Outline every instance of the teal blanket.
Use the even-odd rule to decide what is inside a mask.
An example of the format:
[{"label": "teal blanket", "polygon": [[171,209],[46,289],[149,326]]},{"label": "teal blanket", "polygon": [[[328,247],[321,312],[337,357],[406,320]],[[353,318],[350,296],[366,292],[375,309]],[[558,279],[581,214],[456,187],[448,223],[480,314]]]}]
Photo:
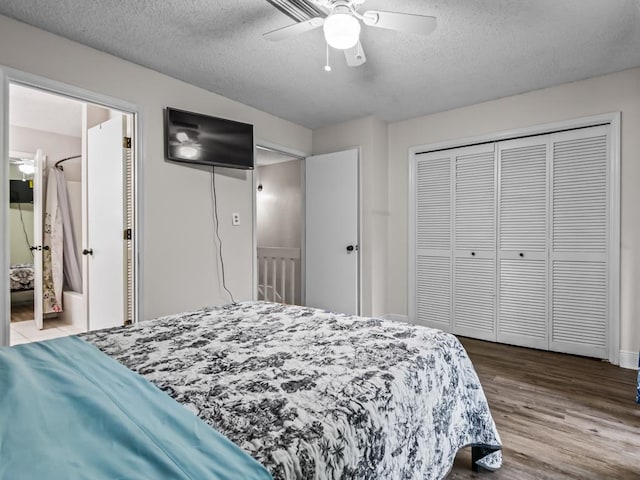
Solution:
[{"label": "teal blanket", "polygon": [[78,338],[69,337],[0,349],[0,480],[135,479],[196,479],[201,480],[272,479],[267,470],[242,450],[149,382]]}]

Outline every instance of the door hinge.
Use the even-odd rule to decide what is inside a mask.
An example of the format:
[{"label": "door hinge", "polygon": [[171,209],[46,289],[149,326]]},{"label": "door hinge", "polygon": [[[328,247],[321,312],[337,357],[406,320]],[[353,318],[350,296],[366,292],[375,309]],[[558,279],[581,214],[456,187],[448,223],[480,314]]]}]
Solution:
[{"label": "door hinge", "polygon": [[132,142],[131,137],[123,137],[123,148],[127,148],[125,149],[131,148],[131,146]]},{"label": "door hinge", "polygon": [[132,229],[130,228],[124,230],[124,239],[127,240],[132,240]]}]

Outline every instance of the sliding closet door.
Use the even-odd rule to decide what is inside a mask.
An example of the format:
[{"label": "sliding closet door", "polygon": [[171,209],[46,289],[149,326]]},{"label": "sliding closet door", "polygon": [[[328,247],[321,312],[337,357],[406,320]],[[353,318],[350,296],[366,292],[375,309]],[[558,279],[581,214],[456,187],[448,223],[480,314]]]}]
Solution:
[{"label": "sliding closet door", "polygon": [[617,245],[613,209],[618,207],[609,176],[615,173],[610,144],[610,126],[598,126],[424,154],[415,156],[415,283],[415,310],[411,312],[419,323],[466,336],[510,344],[608,359],[613,326],[609,317],[615,313],[616,266],[610,261]]},{"label": "sliding closet door", "polygon": [[547,269],[547,219],[548,203],[547,199],[548,169],[548,136],[544,136],[501,142],[498,146],[498,173],[499,177],[498,226],[498,331],[497,338],[499,342],[544,349],[548,348]]},{"label": "sliding closet door", "polygon": [[601,126],[556,134],[552,136],[553,165],[551,183],[552,209],[551,232],[551,327],[550,350],[607,358],[608,310],[607,294],[608,288],[608,194],[608,127]]},{"label": "sliding closet door", "polygon": [[495,147],[493,143],[479,146],[463,148],[453,151],[455,163],[454,222],[454,296],[453,300],[454,318],[454,330],[456,334],[488,340],[496,341],[495,297],[496,247],[496,213],[495,209],[496,189]]},{"label": "sliding closet door", "polygon": [[452,332],[452,307],[451,283],[452,264],[452,168],[453,164],[451,151],[416,155],[415,174],[415,216],[416,234],[415,311],[416,323]]}]

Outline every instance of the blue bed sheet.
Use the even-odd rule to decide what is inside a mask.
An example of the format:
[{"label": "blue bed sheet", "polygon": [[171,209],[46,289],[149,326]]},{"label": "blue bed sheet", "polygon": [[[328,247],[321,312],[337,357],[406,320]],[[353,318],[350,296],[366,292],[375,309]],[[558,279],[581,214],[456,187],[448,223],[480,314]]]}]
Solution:
[{"label": "blue bed sheet", "polygon": [[146,380],[76,337],[66,337],[39,343],[0,348],[0,479],[46,479],[50,480],[85,479],[161,479],[252,480],[271,479],[269,472],[245,452]]}]

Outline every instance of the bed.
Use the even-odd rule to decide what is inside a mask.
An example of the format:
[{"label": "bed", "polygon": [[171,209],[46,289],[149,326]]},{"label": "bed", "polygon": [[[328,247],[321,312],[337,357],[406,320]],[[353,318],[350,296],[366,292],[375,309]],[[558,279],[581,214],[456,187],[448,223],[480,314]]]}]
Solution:
[{"label": "bed", "polygon": [[0,479],[41,480],[91,479],[96,480],[130,479],[213,480],[271,480],[269,472],[250,456],[143,378],[76,337],[71,336],[13,347],[0,347]]},{"label": "bed", "polygon": [[460,448],[472,445],[474,467],[495,470],[501,466],[501,443],[478,377],[461,343],[453,336],[434,329],[383,320],[342,315],[310,308],[258,302],[247,302],[161,318],[128,327],[120,327],[79,335],[83,339],[133,371],[140,374],[264,465],[275,479],[440,479],[446,477]]},{"label": "bed", "polygon": [[119,327],[31,344],[0,348],[0,478],[45,479],[88,478],[153,478],[231,480],[442,479],[448,474],[458,449],[472,445],[474,466],[494,470],[501,466],[501,444],[482,389],[468,355],[455,337],[437,330],[384,320],[341,315],[316,309],[259,302],[248,302],[160,318],[128,327]]},{"label": "bed", "polygon": [[11,292],[28,291],[34,289],[34,269],[32,264],[17,264],[10,266],[9,279],[10,277],[10,288]]}]

